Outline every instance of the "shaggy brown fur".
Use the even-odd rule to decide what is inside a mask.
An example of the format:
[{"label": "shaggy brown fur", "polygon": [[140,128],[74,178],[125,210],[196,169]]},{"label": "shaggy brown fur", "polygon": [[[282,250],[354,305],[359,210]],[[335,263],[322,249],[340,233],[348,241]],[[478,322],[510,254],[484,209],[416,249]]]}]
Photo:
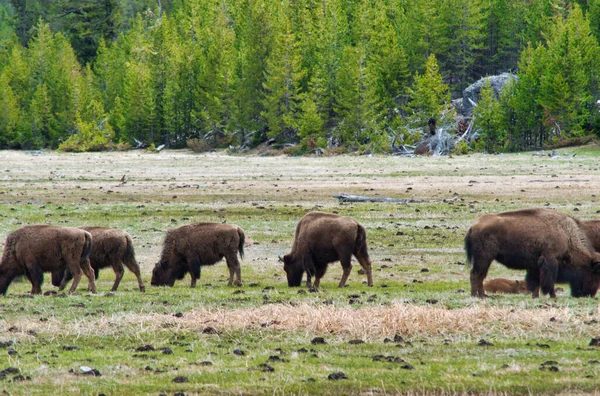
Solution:
[{"label": "shaggy brown fur", "polygon": [[321,280],[327,269],[328,264],[340,260],[343,270],[343,274],[338,286],[343,288],[351,272],[351,255],[355,256],[366,273],[369,287],[373,285],[372,276],[372,268],[367,249],[365,228],[353,218],[320,212],[312,212],[305,215],[297,224],[295,236],[291,252],[283,257],[284,267],[290,287],[301,285],[303,273],[307,273],[306,285],[311,289],[311,276],[315,276],[314,288],[318,288]]},{"label": "shaggy brown fur", "polygon": [[9,234],[6,239],[3,256],[0,265],[0,293],[6,294],[8,287],[14,278],[20,275],[25,275],[32,284],[32,294],[41,294],[41,285],[43,281],[43,273],[68,268],[73,273],[74,280],[69,292],[74,293],[80,281],[82,270],[88,279],[88,290],[96,294],[93,270],[88,259],[92,245],[92,237],[89,232],[77,228],[41,225],[32,225],[23,227]]},{"label": "shaggy brown fur", "polygon": [[[112,267],[116,277],[112,289],[113,293],[117,290],[124,274],[124,265],[135,274],[138,282],[139,290],[144,293],[145,289],[142,279],[139,266],[136,260],[131,236],[125,231],[118,229],[102,227],[93,227],[79,227],[91,234],[93,239],[93,244],[89,259],[97,280],[100,268]],[[66,275],[65,283],[72,279],[72,275],[68,269],[52,272],[52,283],[56,286],[60,286]]]},{"label": "shaggy brown fur", "polygon": [[593,247],[595,251],[600,252],[600,220],[587,220],[585,221],[580,221],[581,225],[587,236],[591,242]]},{"label": "shaggy brown fur", "polygon": [[225,257],[230,275],[228,285],[233,285],[234,273],[236,276],[235,285],[242,286],[240,264],[237,258],[238,253],[243,259],[245,234],[239,226],[216,223],[193,223],[168,231],[164,241],[161,257],[153,270],[151,285],[156,286],[173,286],[176,279],[182,279],[188,271],[191,276],[191,287],[196,287],[196,280],[200,278],[200,266],[213,265]]},{"label": "shaggy brown fur", "polygon": [[525,280],[534,297],[538,297],[540,285],[543,293],[555,296],[554,283],[569,283],[571,287],[571,295],[575,297],[594,296],[600,283],[600,254],[594,252],[592,245],[579,221],[565,214],[548,209],[527,209],[482,216],[473,223],[465,238],[465,247],[468,261],[472,263],[471,276],[471,295],[481,297],[485,296],[483,283],[493,259],[512,269],[523,269],[527,271]]},{"label": "shaggy brown fur", "polygon": [[526,282],[522,281],[502,278],[496,278],[485,282],[484,285],[484,289],[486,292],[493,293],[518,294],[532,294],[527,288]]}]

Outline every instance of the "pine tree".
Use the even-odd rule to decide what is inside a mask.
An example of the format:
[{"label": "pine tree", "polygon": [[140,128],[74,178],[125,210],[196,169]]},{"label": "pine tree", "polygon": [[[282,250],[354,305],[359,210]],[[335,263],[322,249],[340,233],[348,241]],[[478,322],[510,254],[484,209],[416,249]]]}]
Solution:
[{"label": "pine tree", "polygon": [[426,64],[425,73],[421,75],[417,73],[414,78],[413,86],[410,92],[411,100],[408,105],[409,111],[409,119],[413,125],[420,127],[424,127],[432,117],[439,124],[443,123],[447,118],[453,118],[452,112],[446,111],[449,107],[450,103],[450,94],[448,86],[443,83],[439,70],[436,57],[433,54],[429,56]]},{"label": "pine tree", "polygon": [[542,60],[544,64],[542,75],[540,81],[541,87],[539,101],[545,111],[545,123],[557,138],[580,135],[584,133],[583,126],[591,118],[590,109],[593,103],[593,97],[592,92],[597,92],[599,68],[597,62],[600,51],[598,44],[591,32],[589,21],[585,18],[579,6],[575,4],[565,20],[557,18],[548,35],[546,56]]},{"label": "pine tree", "polygon": [[301,67],[301,59],[295,37],[291,31],[291,24],[285,15],[281,15],[281,30],[274,39],[272,51],[267,61],[266,73],[266,81],[262,84],[266,94],[263,102],[264,110],[262,114],[266,121],[269,129],[267,133],[268,137],[281,141],[297,141],[297,122],[299,102],[299,87],[303,74]]},{"label": "pine tree", "polygon": [[338,126],[340,133],[341,142],[349,146],[358,147],[364,145],[368,145],[377,150],[386,147],[387,138],[382,131],[380,124],[378,110],[381,106],[377,102],[375,79],[366,63],[365,48],[361,47],[344,47],[344,53],[338,74],[339,94],[336,108],[336,112],[339,118]]},{"label": "pine tree", "polygon": [[20,110],[17,99],[5,75],[0,75],[0,148],[11,147],[17,136],[17,129],[19,125]]},{"label": "pine tree", "polygon": [[499,103],[494,97],[494,92],[490,84],[489,79],[486,79],[480,93],[480,99],[473,111],[473,117],[474,127],[479,133],[479,139],[483,144],[484,150],[491,154],[502,147],[503,139],[500,127],[500,116]]}]

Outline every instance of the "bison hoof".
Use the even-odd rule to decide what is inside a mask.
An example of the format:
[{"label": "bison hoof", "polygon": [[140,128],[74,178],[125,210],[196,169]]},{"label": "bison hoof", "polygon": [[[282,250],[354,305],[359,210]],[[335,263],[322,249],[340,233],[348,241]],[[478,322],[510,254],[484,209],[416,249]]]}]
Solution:
[{"label": "bison hoof", "polygon": [[318,289],[316,286],[312,286],[308,288],[308,291],[312,293],[318,293],[319,290]]}]

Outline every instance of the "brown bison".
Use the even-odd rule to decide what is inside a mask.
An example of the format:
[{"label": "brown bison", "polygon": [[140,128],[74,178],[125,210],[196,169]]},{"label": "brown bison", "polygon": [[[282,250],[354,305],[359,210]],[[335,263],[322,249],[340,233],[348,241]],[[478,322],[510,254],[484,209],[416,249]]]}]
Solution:
[{"label": "brown bison", "polygon": [[502,278],[496,278],[485,282],[483,288],[484,286],[484,291],[491,293],[519,294],[532,294],[527,288],[526,282],[522,281]]},{"label": "brown bison", "polygon": [[[79,227],[91,234],[93,239],[92,249],[89,258],[91,265],[95,272],[95,276],[97,280],[100,268],[112,267],[116,277],[112,289],[113,293],[116,291],[124,275],[124,266],[134,273],[137,279],[140,292],[144,292],[145,288],[141,277],[139,265],[136,260],[131,236],[123,230],[103,227]],[[61,270],[52,272],[52,284],[59,287],[65,276],[65,283],[69,281],[73,277],[68,268]]]},{"label": "brown bison", "polygon": [[241,270],[237,255],[244,256],[244,244],[245,236],[243,230],[239,226],[217,223],[193,223],[167,231],[164,242],[160,260],[155,266],[152,273],[151,286],[173,286],[176,279],[182,279],[188,271],[191,276],[191,287],[196,287],[196,280],[200,278],[200,266],[213,265],[225,257],[230,275],[228,285],[234,284],[234,273],[236,277],[235,285],[241,286]]},{"label": "brown bison", "polygon": [[92,235],[88,232],[77,228],[42,225],[32,225],[23,227],[9,234],[6,239],[3,255],[0,264],[0,293],[6,294],[8,287],[14,278],[20,275],[25,275],[32,284],[32,294],[41,294],[41,285],[43,281],[43,273],[68,268],[74,276],[74,280],[69,292],[74,293],[80,281],[82,270],[88,279],[88,290],[96,294],[93,270],[88,259],[92,246]]},{"label": "brown bison", "polygon": [[320,212],[310,212],[303,217],[296,226],[296,232],[291,252],[280,259],[283,261],[289,287],[300,286],[304,272],[307,273],[306,287],[311,288],[311,277],[315,276],[314,289],[318,288],[321,280],[327,269],[328,264],[340,260],[343,270],[343,274],[338,287],[344,287],[352,269],[351,260],[352,254],[356,257],[367,275],[368,286],[372,286],[372,268],[367,249],[365,228],[353,218]]},{"label": "brown bison", "polygon": [[470,227],[465,238],[465,248],[468,260],[472,265],[470,277],[472,296],[485,297],[483,283],[493,259],[509,268],[526,270],[525,280],[534,297],[538,297],[540,286],[543,294],[555,296],[554,287],[555,283],[570,283],[571,295],[575,297],[594,296],[600,284],[600,254],[594,252],[592,244],[586,234],[581,222],[565,214],[548,209],[526,209],[494,214],[483,215]]}]

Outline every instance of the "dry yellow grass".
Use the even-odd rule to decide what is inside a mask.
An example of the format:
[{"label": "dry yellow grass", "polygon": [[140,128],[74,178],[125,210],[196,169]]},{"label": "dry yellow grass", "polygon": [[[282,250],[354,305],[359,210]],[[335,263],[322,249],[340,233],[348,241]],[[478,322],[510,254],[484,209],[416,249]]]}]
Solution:
[{"label": "dry yellow grass", "polygon": [[25,338],[34,333],[41,333],[52,338],[58,336],[91,336],[95,335],[119,337],[131,330],[138,332],[155,332],[167,328],[175,332],[182,331],[202,332],[206,327],[212,327],[221,332],[240,331],[254,331],[305,332],[309,334],[326,334],[343,338],[377,339],[397,334],[407,337],[414,337],[422,335],[452,337],[479,337],[495,335],[517,339],[543,337],[550,340],[559,339],[567,334],[572,338],[596,336],[596,327],[582,325],[586,318],[573,313],[569,308],[519,309],[493,307],[486,304],[479,304],[468,308],[450,309],[394,303],[388,306],[359,308],[328,306],[273,304],[255,308],[225,309],[195,309],[178,318],[168,315],[156,313],[129,315],[114,315],[97,318],[87,318],[67,324],[55,319],[44,322],[21,319],[4,321],[0,327],[1,331],[5,332],[12,327],[15,338]]}]

